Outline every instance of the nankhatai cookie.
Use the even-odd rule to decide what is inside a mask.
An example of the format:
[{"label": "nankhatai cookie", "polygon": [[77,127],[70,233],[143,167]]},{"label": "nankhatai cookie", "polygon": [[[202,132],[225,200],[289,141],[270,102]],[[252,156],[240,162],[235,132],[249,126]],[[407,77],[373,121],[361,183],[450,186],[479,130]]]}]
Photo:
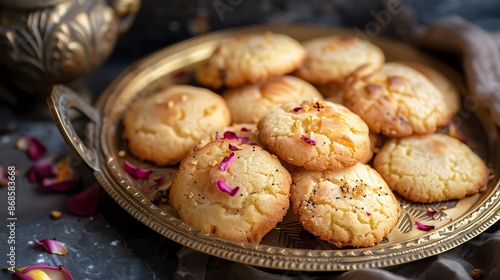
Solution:
[{"label": "nankhatai cookie", "polygon": [[[461,104],[460,95],[455,85],[446,77],[441,73],[434,69],[426,65],[420,63],[414,62],[400,62],[416,70],[421,73],[430,80],[443,95],[446,104],[447,109],[449,110],[448,115],[451,117],[458,113]],[[450,119],[444,121],[441,125],[445,125],[449,123]]]},{"label": "nankhatai cookie", "polygon": [[193,148],[194,151],[199,150],[207,144],[213,141],[226,139],[231,140],[239,140],[250,145],[254,145],[263,146],[263,145],[258,138],[258,133],[256,124],[252,123],[243,123],[237,124],[235,123],[230,126],[210,132],[201,137],[197,144]]},{"label": "nankhatai cookie", "polygon": [[279,76],[292,72],[301,65],[306,56],[306,52],[300,43],[294,39],[284,34],[275,34],[268,32],[263,33],[243,35],[227,40],[217,47],[211,56],[196,70],[195,77],[203,85],[214,88],[218,88],[222,86],[233,87],[249,83],[254,83],[268,79],[272,77]]},{"label": "nankhatai cookie", "polygon": [[257,126],[259,131],[259,138],[269,150],[283,160],[293,165],[312,170],[338,170],[355,164],[361,160],[368,151],[370,145],[368,128],[361,118],[342,105],[326,101],[310,100],[288,102],[279,107],[274,109],[260,120]]},{"label": "nankhatai cookie", "polygon": [[316,38],[303,42],[303,45],[307,53],[307,58],[299,69],[294,73],[299,77],[314,84],[324,84],[332,82],[342,82],[345,77],[361,67],[367,68],[364,71],[373,71],[381,67],[384,62],[385,57],[381,49],[375,45],[367,41],[357,37],[351,36],[331,36]]},{"label": "nankhatai cookie", "polygon": [[208,132],[228,126],[231,122],[229,110],[223,98],[207,89],[185,85],[173,85],[158,93],[140,100],[134,104],[127,112],[124,118],[124,136],[128,142],[128,147],[133,154],[140,159],[154,162],[159,165],[171,165],[179,163],[185,155],[189,153],[200,137]]},{"label": "nankhatai cookie", "polygon": [[316,89],[316,88],[307,82],[292,76],[277,77],[255,84],[249,84],[227,90],[222,95],[229,107],[233,122],[240,123],[256,123],[266,114],[272,109],[285,103],[291,101],[316,98],[323,101],[322,95]]},{"label": "nankhatai cookie", "polygon": [[337,171],[313,171],[302,169],[297,170],[292,174],[293,182],[291,189],[291,197],[292,209],[305,229],[315,235],[340,247],[350,246],[357,247],[367,247],[375,245],[388,235],[397,223],[400,211],[400,207],[394,195],[386,183],[376,171],[367,165],[359,163],[353,166]]},{"label": "nankhatai cookie", "polygon": [[466,145],[457,139],[448,135],[437,134],[419,135],[402,138],[394,138],[385,143],[381,150],[374,159],[374,167],[381,175],[392,189],[408,200],[421,203],[431,203],[463,198],[468,195],[474,194],[486,186],[489,176],[489,171],[483,160]]},{"label": "nankhatai cookie", "polygon": [[395,63],[386,63],[380,70],[372,74],[359,76],[351,75],[345,83],[343,93],[344,105],[360,116],[367,124],[372,132],[385,134],[390,137],[402,137],[414,134],[426,134],[434,132],[438,126],[451,118],[450,113],[446,105],[443,95],[423,74],[407,66]]},{"label": "nankhatai cookie", "polygon": [[199,150],[188,156],[182,161],[170,187],[170,203],[177,212],[181,221],[200,230],[233,240],[242,242],[259,243],[266,233],[273,229],[286,213],[289,207],[289,196],[291,181],[291,176],[276,157],[260,147],[243,144],[238,140],[218,140],[208,144]]},{"label": "nankhatai cookie", "polygon": [[370,144],[370,148],[366,154],[360,161],[362,163],[368,164],[373,158],[375,154],[379,151],[383,143],[382,138],[379,134],[377,134],[370,132],[369,134]]}]

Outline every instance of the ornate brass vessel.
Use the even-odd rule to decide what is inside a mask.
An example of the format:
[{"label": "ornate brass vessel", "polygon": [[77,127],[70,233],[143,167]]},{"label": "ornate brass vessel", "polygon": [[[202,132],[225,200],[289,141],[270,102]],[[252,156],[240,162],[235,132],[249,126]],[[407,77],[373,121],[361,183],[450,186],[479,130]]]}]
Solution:
[{"label": "ornate brass vessel", "polygon": [[119,36],[130,27],[140,7],[140,0],[0,0],[0,68],[9,82],[30,94],[45,95],[52,85],[62,83],[66,84],[76,80],[90,73],[106,59],[111,53]]}]

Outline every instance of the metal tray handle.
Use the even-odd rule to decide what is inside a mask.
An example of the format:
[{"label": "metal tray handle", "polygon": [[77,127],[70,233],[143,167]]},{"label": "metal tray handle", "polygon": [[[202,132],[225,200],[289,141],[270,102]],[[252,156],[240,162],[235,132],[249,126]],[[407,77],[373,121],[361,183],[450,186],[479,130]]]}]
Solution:
[{"label": "metal tray handle", "polygon": [[98,156],[96,150],[88,147],[84,143],[77,134],[72,124],[70,114],[70,109],[76,109],[85,115],[98,127],[100,127],[100,112],[98,111],[85,101],[71,89],[63,85],[54,85],[51,94],[47,100],[49,108],[56,124],[61,134],[71,148],[72,147],[87,164],[88,166],[96,171],[100,171]]}]

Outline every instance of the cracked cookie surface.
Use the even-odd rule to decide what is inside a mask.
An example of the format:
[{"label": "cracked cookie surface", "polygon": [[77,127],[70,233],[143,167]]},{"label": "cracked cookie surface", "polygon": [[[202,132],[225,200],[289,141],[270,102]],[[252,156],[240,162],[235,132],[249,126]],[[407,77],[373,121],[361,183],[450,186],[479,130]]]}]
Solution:
[{"label": "cracked cookie surface", "polygon": [[256,123],[266,114],[272,109],[290,101],[309,99],[316,98],[323,101],[323,97],[316,89],[316,88],[307,82],[292,76],[280,76],[260,83],[244,85],[239,87],[229,89],[221,95],[226,101],[231,112],[233,122],[240,123]]},{"label": "cracked cookie surface", "polygon": [[451,119],[450,113],[443,96],[435,86],[421,73],[407,66],[395,63],[386,63],[379,71],[368,75],[350,75],[344,86],[343,95],[344,105],[360,116],[367,124],[372,132],[381,133],[390,137],[402,137],[417,134],[426,134],[434,132],[438,126]]},{"label": "cracked cookie surface", "polygon": [[156,94],[137,101],[127,112],[124,118],[124,136],[128,142],[128,147],[133,154],[140,159],[154,162],[159,165],[171,165],[179,163],[185,155],[189,153],[199,138],[207,132],[228,126],[231,122],[229,109],[222,97],[207,89],[184,85],[173,85]]},{"label": "cracked cookie surface", "polygon": [[292,209],[305,229],[315,235],[339,247],[351,246],[356,247],[368,247],[378,244],[394,227],[399,217],[400,207],[393,193],[379,174],[368,165],[359,163],[353,166],[337,171],[312,171],[303,169],[297,170],[292,174],[293,182],[291,189],[291,195]]},{"label": "cracked cookie surface", "polygon": [[284,34],[275,34],[269,32],[261,34],[251,34],[239,36],[228,40],[220,44],[215,50],[212,55],[197,68],[195,75],[197,80],[204,85],[213,88],[219,88],[223,86],[233,87],[249,83],[254,83],[265,80],[272,77],[284,75],[293,71],[301,65],[306,56],[306,52],[300,43],[294,39]]},{"label": "cracked cookie surface", "polygon": [[[275,227],[282,219],[288,210],[291,179],[290,175],[276,157],[260,147],[242,143],[236,140],[218,140],[208,144],[199,150],[186,157],[181,163],[179,169],[172,182],[170,189],[170,203],[177,212],[181,220],[187,224],[207,232],[234,240],[244,242],[259,243],[265,234]],[[221,180],[232,189],[240,188],[233,196],[218,189],[217,180]],[[220,162],[230,162],[227,166]]]},{"label": "cracked cookie surface", "polygon": [[364,158],[370,147],[368,128],[361,118],[342,105],[326,101],[310,100],[296,101],[286,103],[280,107],[274,109],[260,120],[257,126],[259,131],[259,138],[267,148],[281,159],[293,165],[312,170],[338,170],[355,164]]},{"label": "cracked cookie surface", "polygon": [[299,77],[314,84],[324,84],[332,82],[337,83],[341,83],[345,77],[361,67],[365,67],[365,71],[373,71],[381,67],[384,62],[385,57],[381,49],[375,45],[367,41],[357,37],[351,36],[329,36],[312,39],[302,43],[307,53],[307,58],[299,69],[294,73]]},{"label": "cracked cookie surface", "polygon": [[444,134],[435,134],[407,137],[399,139],[392,139],[386,142],[374,160],[374,167],[382,176],[391,188],[403,197],[414,202],[427,203],[440,202],[455,199],[461,199],[468,195],[474,194],[487,185],[489,175],[489,171],[483,160],[466,145],[455,138]]}]

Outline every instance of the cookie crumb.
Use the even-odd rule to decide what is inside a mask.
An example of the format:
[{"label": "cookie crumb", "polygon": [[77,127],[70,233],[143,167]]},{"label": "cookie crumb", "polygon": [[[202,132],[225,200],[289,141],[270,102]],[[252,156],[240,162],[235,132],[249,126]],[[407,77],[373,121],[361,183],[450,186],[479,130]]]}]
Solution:
[{"label": "cookie crumb", "polygon": [[481,269],[475,268],[477,269],[473,269],[470,273],[470,275],[473,279],[478,280],[476,279],[481,279],[484,275],[484,271]]},{"label": "cookie crumb", "polygon": [[50,217],[53,219],[59,219],[62,215],[63,214],[59,211],[53,210],[55,211],[51,211],[50,213]]}]

